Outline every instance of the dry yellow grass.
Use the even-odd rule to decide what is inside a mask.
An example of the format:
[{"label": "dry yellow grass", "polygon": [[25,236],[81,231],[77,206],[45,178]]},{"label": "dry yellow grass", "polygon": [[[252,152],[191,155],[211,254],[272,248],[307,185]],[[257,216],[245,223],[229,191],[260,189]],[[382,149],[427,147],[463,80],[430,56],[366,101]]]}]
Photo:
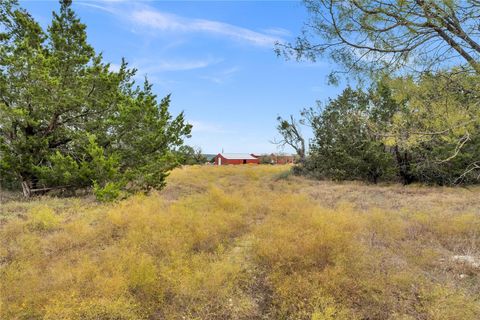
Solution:
[{"label": "dry yellow grass", "polygon": [[228,167],[188,167],[172,171],[166,190],[147,197],[137,196],[113,205],[100,205],[85,199],[41,199],[25,203],[12,201],[0,206],[0,319],[343,319],[480,319],[479,281],[480,265],[476,265],[480,252],[480,189],[431,188],[419,186],[373,186],[351,183],[316,182],[288,175],[288,166],[234,166]]}]

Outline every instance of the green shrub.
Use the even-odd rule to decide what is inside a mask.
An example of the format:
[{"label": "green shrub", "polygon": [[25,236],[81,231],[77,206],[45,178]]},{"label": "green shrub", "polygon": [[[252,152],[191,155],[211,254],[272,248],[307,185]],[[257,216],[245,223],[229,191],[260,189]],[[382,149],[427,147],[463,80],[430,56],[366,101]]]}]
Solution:
[{"label": "green shrub", "polygon": [[102,187],[95,181],[94,180],[93,187],[93,192],[97,200],[104,202],[110,202],[116,199],[120,196],[121,192],[121,184],[112,182],[108,182]]},{"label": "green shrub", "polygon": [[32,230],[43,231],[49,231],[53,230],[59,226],[61,222],[61,219],[55,213],[51,208],[44,206],[38,206],[40,207],[33,208],[30,213],[28,225]]}]

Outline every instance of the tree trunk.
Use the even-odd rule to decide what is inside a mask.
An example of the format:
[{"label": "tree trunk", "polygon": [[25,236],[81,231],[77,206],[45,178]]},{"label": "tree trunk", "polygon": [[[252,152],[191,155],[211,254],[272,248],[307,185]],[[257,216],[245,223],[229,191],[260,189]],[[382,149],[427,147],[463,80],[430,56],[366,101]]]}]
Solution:
[{"label": "tree trunk", "polygon": [[399,147],[395,146],[394,150],[396,155],[397,165],[399,170],[399,174],[401,178],[404,185],[410,184],[410,183],[414,182],[414,178],[410,171],[411,170],[410,165],[410,161],[408,155],[406,151],[402,153],[399,149]]},{"label": "tree trunk", "polygon": [[21,185],[22,185],[22,189],[23,195],[25,198],[30,198],[31,196],[31,182],[29,180],[23,179]]}]

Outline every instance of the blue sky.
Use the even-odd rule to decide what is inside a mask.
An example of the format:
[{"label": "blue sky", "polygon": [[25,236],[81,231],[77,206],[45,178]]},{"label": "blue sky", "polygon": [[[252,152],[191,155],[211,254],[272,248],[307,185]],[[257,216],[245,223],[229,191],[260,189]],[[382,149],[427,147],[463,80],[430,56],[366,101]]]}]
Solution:
[{"label": "blue sky", "polygon": [[[74,8],[80,18],[87,26],[89,41],[98,52],[102,52],[106,61],[112,63],[112,67],[118,66],[123,56],[137,70],[140,82],[146,74],[159,97],[172,93],[171,111],[175,114],[183,110],[188,121],[194,125],[192,138],[186,143],[202,148],[205,153],[230,152],[253,152],[258,153],[278,151],[278,147],[270,143],[278,135],[275,128],[277,115],[297,114],[300,109],[314,105],[317,100],[323,101],[338,94],[341,88],[327,85],[326,76],[333,68],[329,61],[319,61],[315,63],[287,61],[282,57],[277,57],[273,50],[275,41],[289,41],[298,35],[307,16],[306,10],[299,1],[220,1],[214,2],[192,1],[74,1]],[[22,1],[21,5],[25,8],[44,26],[49,24],[52,10],[58,10],[58,1]],[[304,131],[308,137],[308,130],[304,127]]]}]

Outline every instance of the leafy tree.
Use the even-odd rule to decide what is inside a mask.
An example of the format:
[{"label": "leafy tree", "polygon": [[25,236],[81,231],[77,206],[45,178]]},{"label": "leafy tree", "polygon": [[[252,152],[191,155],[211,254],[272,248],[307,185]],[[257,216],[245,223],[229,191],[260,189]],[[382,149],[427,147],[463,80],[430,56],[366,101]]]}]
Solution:
[{"label": "leafy tree", "polygon": [[401,77],[389,80],[392,96],[397,101],[405,101],[406,108],[395,114],[392,118],[391,126],[384,131],[387,144],[402,150],[410,150],[412,169],[418,180],[440,184],[465,183],[479,182],[475,172],[479,172],[476,166],[479,162],[480,138],[480,76],[473,74],[468,75],[461,70],[455,70],[438,72],[434,74],[426,73],[418,79],[411,77]]},{"label": "leafy tree", "polygon": [[299,171],[318,178],[349,179],[357,179],[375,182],[379,180],[399,180],[406,184],[414,182],[420,182],[444,185],[478,183],[480,168],[480,101],[478,76],[474,75],[467,77],[464,73],[454,71],[432,74],[425,74],[417,80],[412,77],[384,78],[367,92],[346,88],[341,95],[328,103],[323,110],[311,110],[305,114],[309,114],[314,136],[311,142],[308,156],[303,167]]},{"label": "leafy tree", "polygon": [[[368,107],[342,108],[331,104],[318,118],[311,158],[320,157],[317,163],[323,165],[323,169],[338,169],[336,176],[346,174],[348,166],[342,171],[338,167],[343,163],[351,165],[357,160],[374,155],[382,148],[395,159],[398,177],[405,183],[419,181],[443,184],[478,182],[480,166],[478,147],[478,132],[480,112],[479,82],[480,70],[480,2],[476,0],[406,0],[402,1],[390,0],[304,0],[311,18],[295,43],[278,44],[277,53],[315,61],[320,56],[328,56],[343,67],[332,74],[331,81],[336,82],[338,73],[356,74],[358,80],[363,81],[365,73],[376,81],[387,75],[398,75],[369,92]],[[353,141],[342,140],[342,134],[351,135]],[[381,143],[375,149],[363,148],[373,143]],[[330,108],[334,108],[342,117],[340,122]],[[362,115],[352,119],[351,112]],[[330,162],[325,155],[332,151]],[[371,158],[373,164],[381,159]],[[325,144],[330,139],[336,143]],[[367,149],[375,152],[365,154]],[[354,148],[358,144],[362,146],[358,149]],[[356,173],[351,178],[359,178]],[[361,161],[354,166],[360,167]]]},{"label": "leafy tree", "polygon": [[433,70],[464,61],[475,73],[480,73],[480,35],[478,24],[480,17],[480,2],[476,0],[352,0],[345,1],[332,0],[303,0],[310,14],[310,18],[304,30],[295,43],[280,44],[277,48],[277,52],[315,61],[318,56],[327,55],[336,62],[344,66],[343,73],[360,72],[373,75],[382,72],[390,73],[404,67],[420,71]]},{"label": "leafy tree", "polygon": [[275,163],[273,158],[272,155],[268,154],[261,154],[259,158],[259,163],[262,164],[273,164]]},{"label": "leafy tree", "polygon": [[136,70],[130,70],[124,60],[118,72],[110,71],[110,65],[87,43],[86,26],[80,22],[71,8],[71,1],[61,1],[59,11],[53,13],[52,22],[46,31],[23,9],[13,0],[0,2],[0,174],[20,183],[25,196],[29,196],[38,189],[47,189],[63,186],[74,188],[92,186],[95,180],[97,190],[105,186],[111,187],[113,183],[131,190],[146,190],[163,187],[166,173],[176,164],[174,148],[183,144],[183,138],[190,135],[191,126],[185,123],[183,112],[175,118],[169,112],[170,96],[166,97],[159,102],[153,93],[151,84],[147,81],[140,87],[132,80]]},{"label": "leafy tree", "polygon": [[178,156],[179,162],[180,164],[185,165],[205,164],[208,160],[203,154],[201,148],[188,146],[189,145],[186,145],[179,147],[177,151],[176,152]]},{"label": "leafy tree", "polygon": [[391,178],[394,166],[393,157],[387,150],[382,138],[371,129],[370,123],[375,116],[379,120],[384,115],[379,112],[387,113],[384,109],[378,109],[370,104],[369,95],[360,90],[354,90],[347,87],[337,99],[330,101],[322,112],[316,116],[312,122],[314,137],[310,145],[310,151],[308,160],[306,164],[306,169],[311,175],[342,180],[349,179],[367,180],[375,183],[381,179]]}]

